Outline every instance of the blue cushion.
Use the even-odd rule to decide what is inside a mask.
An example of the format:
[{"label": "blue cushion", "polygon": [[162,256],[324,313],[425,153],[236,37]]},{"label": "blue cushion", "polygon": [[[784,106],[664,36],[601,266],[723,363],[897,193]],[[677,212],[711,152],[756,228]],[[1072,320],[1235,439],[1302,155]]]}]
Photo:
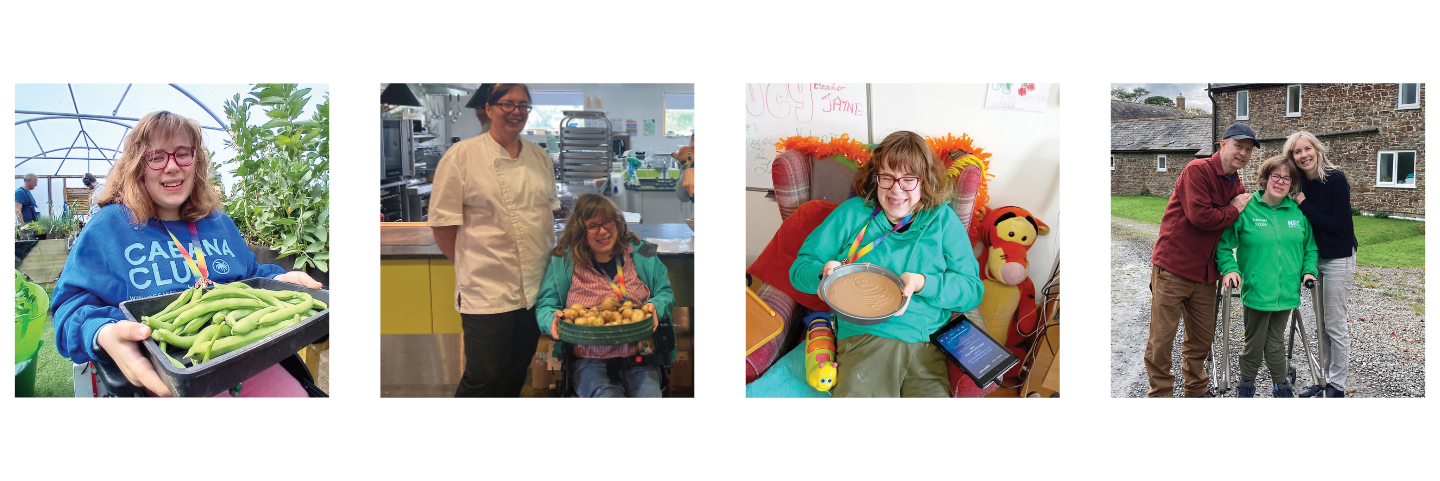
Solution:
[{"label": "blue cushion", "polygon": [[817,390],[810,386],[805,379],[804,351],[806,345],[802,342],[772,365],[762,376],[746,386],[746,396],[754,398],[807,398],[830,397],[830,393]]}]

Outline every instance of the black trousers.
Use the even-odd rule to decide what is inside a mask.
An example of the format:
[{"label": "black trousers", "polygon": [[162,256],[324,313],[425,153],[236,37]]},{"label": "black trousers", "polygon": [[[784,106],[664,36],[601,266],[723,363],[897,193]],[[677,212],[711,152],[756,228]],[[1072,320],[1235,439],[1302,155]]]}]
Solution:
[{"label": "black trousers", "polygon": [[461,314],[463,331],[465,363],[464,372],[456,391],[455,397],[518,397],[523,389],[528,367],[534,353],[540,333],[533,308],[494,314],[477,315]]}]

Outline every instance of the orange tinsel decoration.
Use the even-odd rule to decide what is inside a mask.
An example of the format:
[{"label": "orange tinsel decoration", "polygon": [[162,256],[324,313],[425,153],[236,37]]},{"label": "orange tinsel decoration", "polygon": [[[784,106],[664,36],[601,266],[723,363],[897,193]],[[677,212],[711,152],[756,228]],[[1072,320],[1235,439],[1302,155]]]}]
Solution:
[{"label": "orange tinsel decoration", "polygon": [[843,156],[854,162],[857,167],[863,167],[871,156],[870,150],[863,144],[856,140],[850,139],[847,134],[836,138],[831,138],[827,141],[822,141],[819,137],[809,136],[794,136],[783,139],[775,144],[776,150],[780,152],[791,150],[800,152],[808,157],[819,158],[827,158],[837,156]]},{"label": "orange tinsel decoration", "polygon": [[[989,203],[988,188],[988,180],[994,176],[988,172],[989,164],[989,159],[993,154],[984,152],[983,148],[977,148],[973,146],[973,140],[965,132],[958,139],[947,133],[944,137],[938,138],[926,137],[926,141],[935,155],[937,159],[945,163],[948,175],[955,181],[964,165],[957,165],[968,156],[974,156],[981,170],[981,182],[977,192],[974,208],[974,219],[980,219],[984,214],[982,210]],[[952,152],[960,152],[961,154],[951,158]]]}]

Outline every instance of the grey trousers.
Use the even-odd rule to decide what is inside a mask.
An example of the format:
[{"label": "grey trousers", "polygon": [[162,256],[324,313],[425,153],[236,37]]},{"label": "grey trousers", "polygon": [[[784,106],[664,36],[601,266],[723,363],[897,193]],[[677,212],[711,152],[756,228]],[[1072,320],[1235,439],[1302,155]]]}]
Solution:
[{"label": "grey trousers", "polygon": [[1354,274],[1356,269],[1355,258],[1352,250],[1352,256],[1335,259],[1323,259],[1318,262],[1318,269],[1323,290],[1322,294],[1326,336],[1321,339],[1326,363],[1324,370],[1328,383],[1343,390],[1348,372],[1348,356],[1351,338],[1348,332],[1348,293],[1354,283]]}]

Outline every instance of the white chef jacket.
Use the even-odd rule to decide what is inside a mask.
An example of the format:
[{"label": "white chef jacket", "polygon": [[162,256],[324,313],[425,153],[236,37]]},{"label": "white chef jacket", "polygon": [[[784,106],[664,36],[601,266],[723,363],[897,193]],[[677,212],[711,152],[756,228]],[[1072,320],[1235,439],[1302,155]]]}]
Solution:
[{"label": "white chef jacket", "polygon": [[429,227],[459,226],[455,243],[456,311],[465,314],[493,314],[528,308],[534,305],[554,244],[554,223],[552,211],[560,208],[555,186],[552,160],[543,148],[522,138],[520,155],[515,160],[488,132],[455,144],[446,151],[434,177],[428,215]]}]

